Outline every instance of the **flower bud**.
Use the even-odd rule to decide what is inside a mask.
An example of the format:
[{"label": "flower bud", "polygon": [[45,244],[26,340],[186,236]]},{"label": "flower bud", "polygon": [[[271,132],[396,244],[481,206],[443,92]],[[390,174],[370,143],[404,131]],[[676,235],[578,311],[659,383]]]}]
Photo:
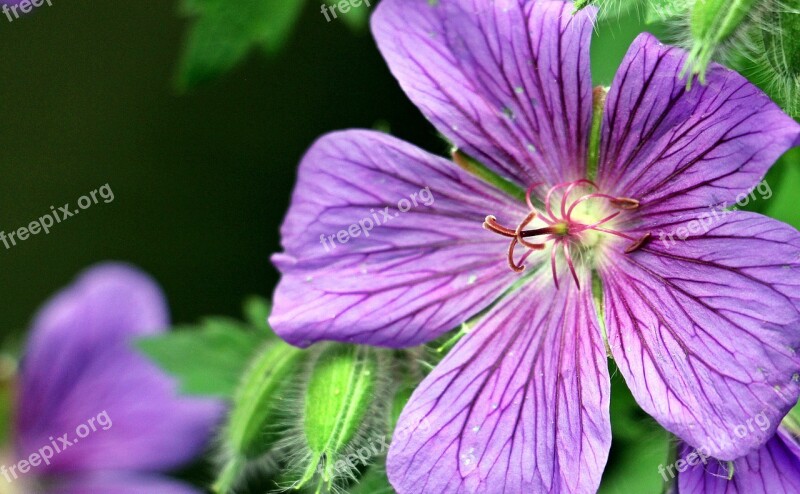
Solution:
[{"label": "flower bud", "polygon": [[800,12],[784,9],[769,10],[766,14],[762,34],[764,53],[768,66],[764,67],[768,81],[768,91],[783,107],[789,114],[796,118],[800,117]]},{"label": "flower bud", "polygon": [[763,31],[763,36],[765,51],[770,63],[778,72],[795,76],[800,75],[800,12],[791,12],[787,10],[774,10],[767,13],[766,18],[767,26]]},{"label": "flower bud", "polygon": [[707,68],[713,57],[723,44],[734,40],[737,33],[743,25],[748,16],[758,4],[760,0],[696,0],[691,12],[690,23],[690,30],[692,38],[692,48],[684,70],[690,72],[690,82],[692,76],[698,75],[701,83],[705,83],[705,75]]},{"label": "flower bud", "polygon": [[311,481],[317,474],[321,475],[321,483],[330,486],[336,477],[352,477],[359,464],[369,462],[370,454],[363,461],[349,458],[354,455],[345,453],[358,450],[362,443],[364,425],[368,421],[368,414],[379,391],[378,374],[379,359],[376,350],[364,347],[335,344],[325,349],[314,364],[306,392],[302,427],[309,453],[303,458],[304,470],[301,479],[293,486],[298,489]]},{"label": "flower bud", "polygon": [[268,451],[277,432],[274,428],[280,410],[279,406],[288,391],[297,366],[303,355],[302,351],[281,341],[275,341],[266,346],[255,358],[243,377],[233,401],[232,408],[222,436],[223,446],[223,453],[226,457],[226,462],[214,487],[215,492],[224,493],[230,492],[237,482],[250,461],[257,458]]}]

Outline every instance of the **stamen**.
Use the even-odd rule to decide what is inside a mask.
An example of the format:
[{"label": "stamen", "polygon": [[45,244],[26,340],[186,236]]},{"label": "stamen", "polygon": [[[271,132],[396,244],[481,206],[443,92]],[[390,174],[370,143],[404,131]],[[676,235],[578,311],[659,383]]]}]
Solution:
[{"label": "stamen", "polygon": [[595,227],[594,230],[602,232],[607,233],[623,238],[633,241],[635,240],[633,237],[629,236],[617,231],[598,227]]},{"label": "stamen", "polygon": [[560,241],[560,239],[555,241],[552,249],[551,250],[551,268],[554,281],[556,289],[558,290],[560,289],[559,285],[557,269],[556,262],[556,253],[558,244]]},{"label": "stamen", "polygon": [[535,183],[533,184],[527,188],[525,196],[526,198],[526,202],[529,208],[534,212],[535,208],[533,204],[532,205],[531,195],[534,189],[539,186],[543,184],[540,183]]},{"label": "stamen", "polygon": [[[501,225],[493,215],[486,216],[483,225],[485,229],[510,239],[507,254],[508,265],[515,272],[519,273],[525,270],[525,262],[533,252],[544,250],[548,241],[553,241],[549,260],[556,289],[561,288],[558,276],[558,250],[563,253],[565,263],[579,291],[581,287],[576,261],[572,255],[572,247],[579,244],[585,240],[582,232],[592,231],[612,235],[632,242],[624,251],[630,254],[645,245],[651,238],[650,232],[637,239],[625,233],[603,226],[619,216],[625,211],[638,208],[640,203],[637,199],[613,196],[599,192],[586,193],[574,200],[570,200],[573,193],[581,186],[597,190],[597,185],[590,180],[582,179],[576,181],[559,184],[549,189],[544,198],[544,214],[538,213],[533,204],[532,195],[535,188],[541,185],[536,183],[526,189],[525,200],[530,209],[524,219],[513,228]],[[619,210],[588,224],[571,218],[577,207],[590,199],[602,199]],[[560,198],[560,219],[553,210],[553,202],[556,191],[563,188],[563,194]],[[527,248],[518,261],[514,261],[515,251],[518,245]],[[545,225],[525,230],[535,219],[539,220]],[[595,216],[595,210],[588,210],[580,216]],[[533,237],[544,237],[539,243],[527,240]],[[588,240],[590,246],[594,246],[597,240]]]},{"label": "stamen", "polygon": [[569,247],[565,240],[563,243],[563,249],[564,255],[574,280],[575,280],[578,290],[580,290],[581,286],[572,260]]},{"label": "stamen", "polygon": [[575,231],[575,233],[581,232],[587,230],[596,229],[596,227],[605,223],[613,219],[621,214],[620,212],[615,212],[607,217],[591,225],[586,225]]},{"label": "stamen", "polygon": [[598,193],[591,193],[583,196],[576,200],[570,207],[564,217],[570,222],[572,213],[577,206],[586,201],[590,199],[598,198],[607,199],[612,203],[616,198],[612,196],[606,194]]},{"label": "stamen", "polygon": [[626,248],[624,252],[627,254],[631,253],[637,250],[643,246],[650,240],[652,236],[650,231]]},{"label": "stamen", "polygon": [[517,227],[515,232],[515,236],[518,242],[530,249],[541,250],[545,248],[545,244],[538,244],[529,242],[524,239],[522,235],[522,229],[530,223],[537,215],[536,211],[532,211]]},{"label": "stamen", "polygon": [[496,217],[492,215],[488,215],[485,219],[483,226],[486,229],[494,232],[504,236],[513,238],[517,236],[515,231],[503,226],[498,223]]},{"label": "stamen", "polygon": [[618,197],[611,200],[613,204],[621,209],[626,210],[631,210],[636,209],[640,206],[640,201],[631,198],[623,197]]},{"label": "stamen", "polygon": [[516,264],[513,259],[514,249],[517,243],[517,239],[513,238],[509,245],[508,254],[508,263],[512,270],[518,273],[524,271],[525,266],[521,264]]}]

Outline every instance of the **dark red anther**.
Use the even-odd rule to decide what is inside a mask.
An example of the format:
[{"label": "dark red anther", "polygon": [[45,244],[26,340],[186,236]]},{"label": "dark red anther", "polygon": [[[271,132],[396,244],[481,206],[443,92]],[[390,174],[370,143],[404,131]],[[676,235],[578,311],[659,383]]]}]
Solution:
[{"label": "dark red anther", "polygon": [[627,254],[631,253],[637,250],[642,247],[650,240],[652,236],[650,232],[648,232],[640,238],[626,248],[624,252]]},{"label": "dark red anther", "polygon": [[624,197],[617,197],[610,200],[610,202],[620,209],[627,210],[631,210],[639,208],[640,203],[638,200],[630,198]]}]

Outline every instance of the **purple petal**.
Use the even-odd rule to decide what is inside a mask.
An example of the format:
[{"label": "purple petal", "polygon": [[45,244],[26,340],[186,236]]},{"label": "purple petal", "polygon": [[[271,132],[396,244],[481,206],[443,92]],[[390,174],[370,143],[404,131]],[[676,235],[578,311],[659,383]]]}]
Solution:
[{"label": "purple petal", "polygon": [[695,450],[683,443],[679,449],[679,458],[686,461],[691,457],[693,465],[680,465],[686,470],[678,474],[678,493],[683,494],[789,494],[800,493],[800,444],[786,429],[780,428],[777,434],[761,448],[734,462],[734,473],[732,479],[728,480],[728,462],[723,462],[697,454],[692,457]]},{"label": "purple petal", "polygon": [[56,483],[54,487],[47,490],[47,494],[173,494],[201,494],[201,491],[182,483],[160,477],[139,475],[135,476],[112,476],[78,478]]},{"label": "purple petal", "polygon": [[[506,265],[507,240],[480,227],[486,215],[501,213],[507,222],[526,215],[522,206],[446,161],[387,135],[368,131],[348,131],[325,136],[312,147],[300,165],[298,182],[282,232],[285,253],[273,257],[283,276],[275,294],[271,325],[284,339],[302,347],[322,339],[401,347],[428,341],[453,328],[494,301],[517,277]],[[358,234],[342,242],[334,237],[349,230]],[[410,210],[400,213],[400,200],[409,204]],[[388,218],[381,213],[388,207]],[[324,246],[320,236],[328,237]]]},{"label": "purple petal", "polygon": [[568,278],[557,292],[550,281],[532,282],[506,298],[471,332],[465,337],[419,386],[401,415],[389,453],[387,471],[394,488],[401,494],[452,494],[537,493],[541,492],[592,493],[597,491],[611,442],[609,407],[610,384],[604,347],[592,305],[590,290],[577,291]]},{"label": "purple petal", "polygon": [[[49,465],[43,464],[31,470],[33,474],[110,469],[167,469],[187,461],[201,451],[222,408],[216,401],[178,398],[175,384],[131,348],[133,337],[160,331],[168,325],[167,309],[161,291],[149,277],[124,265],[108,264],[90,270],[46,304],[35,320],[22,367],[17,429],[18,457],[25,458],[43,448],[64,450],[53,455]],[[58,439],[66,434],[71,447]]]},{"label": "purple petal", "polygon": [[616,76],[608,95],[603,126],[598,180],[602,188],[612,194],[639,199],[642,217],[706,208],[726,202],[730,206],[739,194],[748,192],[758,183],[773,164],[800,136],[800,126],[780,110],[766,95],[740,75],[719,65],[712,65],[708,72],[708,85],[702,86],[697,83],[687,92],[685,81],[677,78],[687,54],[680,49],[664,46],[649,34],[642,34],[632,44]]},{"label": "purple petal", "polygon": [[588,8],[573,16],[573,4],[558,2],[522,2],[514,0],[383,0],[372,18],[373,32],[379,47],[393,73],[409,97],[435,126],[456,145],[497,172],[527,187],[534,182],[556,183],[583,178],[592,107],[592,93],[589,54],[594,9]]},{"label": "purple petal", "polygon": [[[744,455],[763,444],[773,434],[780,420],[797,401],[800,363],[796,352],[800,345],[800,235],[795,229],[758,214],[729,211],[704,233],[674,243],[657,241],[630,255],[620,253],[600,272],[604,285],[607,327],[612,354],[639,404],[663,426],[697,448],[707,448],[711,455],[728,461]],[[757,430],[741,438],[734,435],[735,428],[763,413],[771,425],[765,430]]]}]

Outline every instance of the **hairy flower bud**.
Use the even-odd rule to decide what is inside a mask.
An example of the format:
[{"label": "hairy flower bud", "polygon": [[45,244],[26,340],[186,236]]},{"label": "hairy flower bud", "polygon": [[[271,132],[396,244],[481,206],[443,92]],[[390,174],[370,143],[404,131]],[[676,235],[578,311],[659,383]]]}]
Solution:
[{"label": "hairy flower bud", "polygon": [[[336,344],[325,349],[314,364],[306,392],[302,427],[309,453],[303,458],[304,470],[301,478],[294,486],[299,488],[307,484],[319,474],[320,485],[330,485],[338,477],[352,477],[361,460],[349,461],[342,459],[345,453],[358,448],[364,423],[368,421],[368,415],[379,388],[378,377],[379,358],[376,351],[368,347],[359,347]],[[362,462],[366,462],[373,456],[371,452]]]},{"label": "hairy flower bud", "polygon": [[787,112],[796,118],[800,117],[800,10],[791,10],[787,7],[775,9],[766,13],[762,36],[764,51],[764,56],[767,62],[763,68],[768,81],[768,91],[783,107]]},{"label": "hairy flower bud", "polygon": [[274,341],[258,354],[244,375],[236,394],[228,421],[222,436],[225,459],[225,464],[214,487],[215,492],[226,493],[236,484],[247,464],[269,450],[271,444],[270,435],[276,432],[271,428],[276,424],[279,411],[279,405],[284,398],[296,368],[303,355],[302,351],[281,341]]},{"label": "hairy flower bud", "polygon": [[703,84],[705,80],[705,74],[708,66],[714,56],[723,45],[734,40],[749,14],[762,2],[767,0],[696,0],[691,12],[690,21],[690,30],[692,38],[692,48],[683,73],[688,71],[691,77],[697,75]]}]

